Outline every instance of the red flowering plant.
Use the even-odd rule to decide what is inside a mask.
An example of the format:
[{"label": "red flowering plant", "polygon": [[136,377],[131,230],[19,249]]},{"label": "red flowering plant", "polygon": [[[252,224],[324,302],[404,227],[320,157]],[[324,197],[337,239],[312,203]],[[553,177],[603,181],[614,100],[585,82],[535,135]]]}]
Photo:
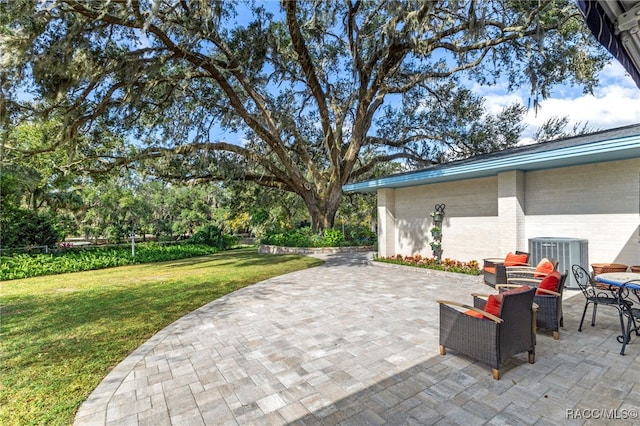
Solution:
[{"label": "red flowering plant", "polygon": [[374,260],[382,262],[409,266],[420,267],[430,269],[446,271],[471,275],[480,275],[481,272],[478,261],[474,260],[467,262],[463,262],[447,258],[446,258],[439,262],[437,258],[432,258],[424,257],[418,253],[411,256],[397,254],[397,255],[386,257],[380,257],[376,256]]}]

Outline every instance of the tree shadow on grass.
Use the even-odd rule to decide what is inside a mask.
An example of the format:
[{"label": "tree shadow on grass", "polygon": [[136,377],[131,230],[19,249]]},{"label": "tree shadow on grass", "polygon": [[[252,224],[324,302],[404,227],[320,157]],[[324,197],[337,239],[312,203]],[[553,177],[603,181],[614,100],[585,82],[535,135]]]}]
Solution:
[{"label": "tree shadow on grass", "polygon": [[[247,252],[228,251],[200,257],[180,259],[171,261],[163,262],[164,267],[175,268],[197,265],[202,263],[211,262],[216,264],[212,266],[225,266],[232,265],[235,267],[243,267],[284,264],[290,262],[298,260],[304,256],[287,254],[283,255],[263,254],[259,254],[255,251]],[[323,263],[319,260],[313,267]]]}]

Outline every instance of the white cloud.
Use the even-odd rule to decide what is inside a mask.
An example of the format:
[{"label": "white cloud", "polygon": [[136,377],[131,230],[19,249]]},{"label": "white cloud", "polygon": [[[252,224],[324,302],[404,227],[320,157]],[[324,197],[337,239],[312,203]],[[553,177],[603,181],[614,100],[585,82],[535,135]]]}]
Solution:
[{"label": "white cloud", "polygon": [[536,128],[548,119],[554,116],[560,117],[568,116],[570,124],[588,122],[590,128],[601,129],[607,129],[640,122],[640,89],[630,90],[613,84],[601,92],[594,95],[585,95],[575,98],[555,99],[551,98],[541,102],[541,106],[537,112],[530,110],[524,121],[531,126]]},{"label": "white cloud", "polygon": [[[603,130],[633,124],[640,123],[640,91],[618,63],[614,61],[603,70],[600,76],[600,86],[594,90],[594,94],[582,95],[570,90],[560,90],[564,96],[552,93],[551,97],[540,102],[540,107],[536,112],[532,107],[524,118],[528,127],[524,135],[525,139],[533,135],[540,125],[550,118],[567,116],[569,120],[568,130],[576,123],[588,123],[589,128],[596,130]],[[485,95],[488,109],[494,113],[519,100],[523,105],[527,105],[526,97],[519,93],[501,94],[495,93]]]}]

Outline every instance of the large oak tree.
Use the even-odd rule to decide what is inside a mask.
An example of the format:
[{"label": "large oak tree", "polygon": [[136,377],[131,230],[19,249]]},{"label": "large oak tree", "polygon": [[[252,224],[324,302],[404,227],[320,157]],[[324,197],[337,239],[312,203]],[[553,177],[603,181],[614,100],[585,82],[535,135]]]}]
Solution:
[{"label": "large oak tree", "polygon": [[[0,117],[5,127],[40,113],[65,118],[57,137],[42,146],[41,150],[71,148],[87,158],[86,167],[97,171],[135,162],[164,177],[191,181],[244,180],[294,193],[302,197],[316,229],[332,226],[345,183],[368,175],[378,164],[396,160],[413,167],[500,149],[518,141],[522,107],[514,106],[495,116],[486,116],[481,100],[466,87],[506,82],[511,89],[529,87],[534,101],[546,96],[555,84],[574,83],[590,89],[603,62],[602,53],[593,55],[593,39],[587,34],[573,2],[561,0],[325,1],[240,2],[219,0],[14,0],[0,3],[1,34]],[[135,144],[136,149],[103,148],[101,140],[112,141],[115,135]],[[13,148],[6,128],[2,135],[5,151]]]}]

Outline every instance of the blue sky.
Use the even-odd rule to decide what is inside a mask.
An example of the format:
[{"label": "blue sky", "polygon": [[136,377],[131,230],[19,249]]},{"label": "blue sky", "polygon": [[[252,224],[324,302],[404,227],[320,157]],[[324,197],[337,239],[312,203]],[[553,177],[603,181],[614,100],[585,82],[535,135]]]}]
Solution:
[{"label": "blue sky", "polygon": [[[599,75],[600,85],[594,89],[593,95],[583,94],[581,88],[577,87],[559,86],[552,91],[550,98],[542,101],[540,109],[536,112],[531,108],[525,119],[528,128],[523,136],[528,139],[544,121],[553,116],[561,117],[568,115],[570,126],[578,122],[587,122],[590,128],[596,130],[603,130],[627,125],[640,123],[640,90],[618,62],[612,58],[611,63],[607,65]],[[488,108],[495,112],[516,101],[520,101],[523,105],[527,105],[527,91],[516,93],[507,93],[505,89],[498,86],[493,87],[476,87],[475,91],[479,94],[485,96]]]}]

